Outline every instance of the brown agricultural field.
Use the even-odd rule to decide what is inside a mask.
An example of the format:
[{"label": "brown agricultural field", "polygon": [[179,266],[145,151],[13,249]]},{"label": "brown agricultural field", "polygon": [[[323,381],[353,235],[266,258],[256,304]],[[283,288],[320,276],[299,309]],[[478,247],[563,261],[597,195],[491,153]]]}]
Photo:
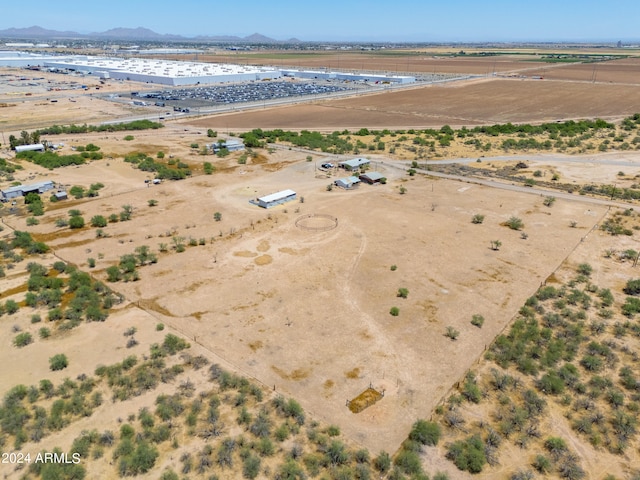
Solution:
[{"label": "brown agricultural field", "polygon": [[458,82],[357,97],[343,100],[321,101],[308,105],[299,105],[272,109],[220,115],[188,122],[201,128],[245,130],[259,126],[264,129],[315,129],[325,131],[362,128],[438,128],[446,124],[456,127],[504,123],[532,123],[551,122],[562,119],[589,118],[617,118],[631,114],[640,109],[640,90],[637,86],[558,82],[542,80],[488,79],[471,82]]}]

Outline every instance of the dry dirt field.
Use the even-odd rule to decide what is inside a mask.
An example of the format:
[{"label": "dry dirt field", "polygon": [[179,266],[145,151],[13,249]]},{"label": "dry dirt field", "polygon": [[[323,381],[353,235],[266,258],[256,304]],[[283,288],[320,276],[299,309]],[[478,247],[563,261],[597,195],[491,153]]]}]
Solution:
[{"label": "dry dirt field", "polygon": [[628,58],[624,59],[614,60],[601,63],[579,64],[556,64],[544,66],[539,66],[535,69],[528,70],[525,75],[532,76],[541,76],[549,80],[562,80],[580,82],[601,83],[638,85],[640,81],[638,74],[640,67],[640,59],[636,58]]},{"label": "dry dirt field", "polygon": [[[496,72],[509,72],[529,67],[533,64],[517,56],[475,57],[449,57],[438,55],[439,52],[406,52],[397,51],[387,53],[373,52],[369,53],[349,52],[338,53],[332,52],[325,53],[315,52],[307,54],[298,52],[290,54],[277,52],[270,53],[248,54],[241,53],[235,54],[226,53],[211,55],[198,55],[199,61],[226,63],[282,65],[300,68],[315,68],[372,70],[403,73],[409,72],[416,73],[462,73],[486,75]],[[445,52],[450,54],[455,52]]]},{"label": "dry dirt field", "polygon": [[616,118],[633,113],[640,108],[640,90],[637,86],[558,82],[542,80],[488,79],[474,82],[458,82],[357,97],[350,99],[330,101],[265,110],[222,115],[186,122],[205,128],[212,128],[224,131],[228,129],[247,130],[259,125],[262,129],[316,129],[328,131],[365,127],[372,128],[438,128],[446,124],[455,127],[500,123],[551,122],[561,119],[586,118]]},{"label": "dry dirt field", "polygon": [[[159,322],[186,336],[196,348],[215,361],[255,379],[268,388],[296,398],[313,418],[339,425],[347,438],[373,452],[397,450],[416,418],[426,418],[510,322],[528,297],[567,260],[571,266],[587,258],[604,277],[601,254],[611,238],[591,229],[605,218],[607,208],[559,198],[552,209],[543,206],[542,194],[522,193],[423,176],[407,177],[404,162],[376,156],[373,167],[388,177],[387,185],[363,185],[352,191],[325,188],[334,178],[315,170],[325,156],[284,150],[262,155],[239,166],[236,153],[224,160],[196,155],[189,144],[206,142],[205,129],[296,128],[336,130],[358,127],[396,128],[543,121],[581,117],[617,118],[639,111],[640,91],[636,86],[493,79],[474,83],[424,88],[332,102],[176,122],[157,132],[134,132],[135,140],[126,143],[120,134],[56,137],[67,145],[96,143],[109,158],[87,165],[50,171],[29,165],[15,177],[24,182],[48,179],[70,186],[102,182],[106,186],[95,199],[61,202],[49,209],[38,226],[26,226],[26,216],[3,215],[6,235],[11,229],[26,230],[50,245],[55,256],[89,271],[88,258],[98,259],[92,274],[104,280],[106,268],[142,244],[158,254],[158,264],[141,267],[139,282],[109,284],[126,297],[127,307],[119,309],[103,324],[87,324],[58,338],[20,349],[10,346],[16,322],[35,333],[38,326],[29,325],[30,310],[23,308],[16,317],[1,316],[0,363],[19,366],[29,353],[29,369],[4,369],[0,375],[0,395],[17,383],[31,384],[46,376],[55,381],[93,371],[98,364],[118,361],[160,339],[152,327]],[[61,95],[59,102],[51,104],[51,117],[29,116],[29,107],[46,100],[25,100],[25,104],[0,109],[5,133],[75,119],[76,123],[132,113],[127,108],[106,106],[95,115],[90,95],[71,103]],[[121,158],[132,151],[165,152],[188,162],[196,174],[185,180],[146,186],[147,174],[134,169]],[[73,208],[80,209],[85,219],[119,212],[123,205],[133,205],[133,219],[107,225],[103,239],[90,226],[77,231],[56,228],[54,222]],[[288,188],[296,190],[300,200],[265,211],[251,204],[249,199]],[[358,414],[352,414],[345,404],[371,385],[386,392],[382,401]],[[421,456],[426,465],[449,470],[453,478],[464,478],[444,457],[440,446]],[[49,373],[46,359],[62,350],[70,357],[70,367],[63,373]],[[579,182],[594,181],[590,168],[554,165],[566,176]],[[123,349],[122,329],[137,325],[142,345],[135,351]],[[301,228],[298,218],[316,213],[335,217],[335,224],[319,218],[307,220],[306,226],[336,226],[324,232]],[[522,219],[527,236],[501,225],[513,215]],[[111,405],[98,420],[100,428],[124,413]],[[593,174],[602,183],[616,182],[617,166]],[[631,271],[608,270],[616,289]],[[46,444],[68,447],[74,435],[49,438]],[[211,176],[201,174],[200,163],[211,160],[219,169]],[[127,414],[153,402],[151,395],[127,406]],[[469,324],[472,314],[481,314],[487,320],[481,330]],[[176,241],[189,242],[197,243],[179,254],[170,248]],[[602,466],[584,450],[581,457],[599,474]],[[15,288],[25,276],[19,269],[6,277]],[[508,470],[490,469],[484,478],[506,478]],[[449,326],[461,331],[455,343],[444,335]],[[507,465],[520,466],[518,451],[511,451]],[[477,212],[486,216],[483,225],[470,223]],[[408,288],[408,299],[397,297],[398,288]],[[626,238],[617,240],[630,248],[638,242]],[[15,291],[9,299],[22,300],[24,291]],[[497,252],[489,247],[497,239],[503,244]],[[393,306],[400,308],[398,317],[388,313]],[[167,253],[159,252],[161,243],[169,246]],[[539,158],[539,168],[549,165]],[[54,262],[50,254],[41,261]]]}]

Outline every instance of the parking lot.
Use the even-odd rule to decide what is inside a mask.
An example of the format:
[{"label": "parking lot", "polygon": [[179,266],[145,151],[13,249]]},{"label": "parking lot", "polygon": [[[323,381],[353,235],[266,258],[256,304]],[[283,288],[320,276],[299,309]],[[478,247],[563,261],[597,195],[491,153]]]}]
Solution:
[{"label": "parking lot", "polygon": [[130,94],[135,98],[143,98],[158,102],[176,102],[194,107],[199,106],[207,106],[224,105],[247,102],[256,102],[295,97],[323,95],[351,90],[355,87],[340,83],[299,82],[287,81],[265,81],[261,82],[189,88],[174,89],[148,92],[137,92]]}]

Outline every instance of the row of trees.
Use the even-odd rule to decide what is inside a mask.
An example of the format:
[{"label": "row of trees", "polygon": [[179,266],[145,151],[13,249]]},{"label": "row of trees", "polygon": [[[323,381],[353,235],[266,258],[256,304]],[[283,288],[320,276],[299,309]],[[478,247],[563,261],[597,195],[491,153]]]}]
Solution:
[{"label": "row of trees", "polygon": [[164,124],[157,122],[153,122],[149,120],[138,120],[130,122],[110,124],[94,125],[67,125],[69,126],[55,125],[34,131],[31,135],[47,135],[70,134],[80,134],[94,132],[106,132],[129,131],[155,129],[163,128]]},{"label": "row of trees", "polygon": [[179,180],[191,175],[191,171],[186,163],[173,159],[171,159],[166,163],[156,161],[152,158],[142,153],[134,153],[129,155],[125,156],[124,160],[135,165],[139,170],[150,172],[155,172],[156,178],[160,179]]}]

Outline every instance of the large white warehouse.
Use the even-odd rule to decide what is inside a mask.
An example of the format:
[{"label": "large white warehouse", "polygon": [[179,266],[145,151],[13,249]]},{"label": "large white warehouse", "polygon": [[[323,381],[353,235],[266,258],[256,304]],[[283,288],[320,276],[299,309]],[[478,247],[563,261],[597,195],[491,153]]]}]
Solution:
[{"label": "large white warehouse", "polygon": [[207,84],[226,82],[251,81],[278,78],[282,76],[281,72],[273,68],[240,65],[187,62],[135,58],[125,59],[124,58],[88,57],[52,58],[45,62],[45,67],[74,70],[106,78],[153,83],[176,86],[184,85]]}]

